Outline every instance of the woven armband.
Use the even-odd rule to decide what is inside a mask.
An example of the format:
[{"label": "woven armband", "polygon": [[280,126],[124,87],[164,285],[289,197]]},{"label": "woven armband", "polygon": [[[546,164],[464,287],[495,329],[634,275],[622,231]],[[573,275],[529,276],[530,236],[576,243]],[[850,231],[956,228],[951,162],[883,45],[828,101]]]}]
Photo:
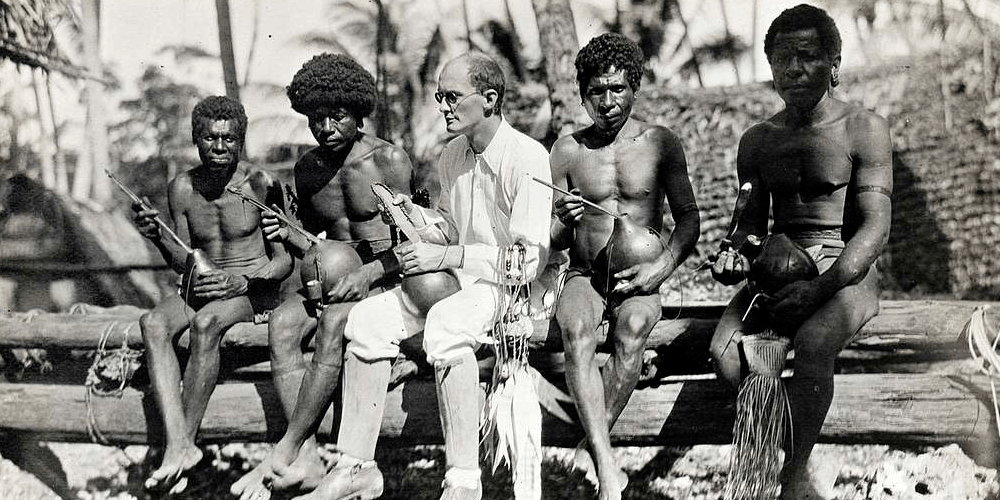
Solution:
[{"label": "woven armband", "polygon": [[883,186],[869,185],[865,186],[858,186],[858,193],[871,192],[879,193],[883,194],[888,197],[892,196],[891,195],[891,191]]}]

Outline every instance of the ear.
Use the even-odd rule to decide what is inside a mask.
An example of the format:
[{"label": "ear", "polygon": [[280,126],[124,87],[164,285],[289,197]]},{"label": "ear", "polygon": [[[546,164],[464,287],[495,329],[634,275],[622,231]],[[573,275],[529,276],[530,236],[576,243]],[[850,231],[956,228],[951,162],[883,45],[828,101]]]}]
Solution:
[{"label": "ear", "polygon": [[497,102],[499,98],[498,92],[494,89],[489,89],[482,93],[484,100],[483,108],[485,116],[489,116],[492,114]]}]

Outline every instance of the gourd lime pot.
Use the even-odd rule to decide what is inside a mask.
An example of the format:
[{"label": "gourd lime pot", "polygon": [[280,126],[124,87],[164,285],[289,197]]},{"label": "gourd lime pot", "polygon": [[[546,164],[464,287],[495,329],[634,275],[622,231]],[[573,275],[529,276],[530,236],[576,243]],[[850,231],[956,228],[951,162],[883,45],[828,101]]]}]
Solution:
[{"label": "gourd lime pot", "polygon": [[313,280],[319,281],[324,297],[338,280],[353,271],[361,267],[363,263],[356,250],[346,243],[335,240],[323,240],[312,245],[305,253],[301,262],[300,275],[303,286]]},{"label": "gourd lime pot", "polygon": [[198,278],[201,274],[211,270],[219,269],[214,262],[200,249],[192,249],[187,255],[185,266],[185,271],[181,278],[180,288],[182,296],[186,302],[193,307],[198,308],[206,303],[195,299],[192,295],[192,289],[197,284]]},{"label": "gourd lime pot", "polygon": [[594,261],[594,275],[592,283],[596,290],[606,295],[615,286],[614,274],[637,264],[654,260],[664,251],[664,244],[659,234],[650,228],[642,226],[627,214],[622,214],[614,220],[612,232],[605,246],[598,254]]},{"label": "gourd lime pot", "polygon": [[754,294],[759,292],[771,295],[775,294],[785,286],[796,281],[812,279],[820,274],[815,262],[805,250],[789,238],[786,234],[776,233],[765,238],[757,255],[752,260],[748,274],[748,279]]},{"label": "gourd lime pot", "polygon": [[401,289],[422,315],[426,315],[430,308],[438,302],[460,290],[460,286],[458,280],[450,271],[442,270],[404,276],[401,283]]}]

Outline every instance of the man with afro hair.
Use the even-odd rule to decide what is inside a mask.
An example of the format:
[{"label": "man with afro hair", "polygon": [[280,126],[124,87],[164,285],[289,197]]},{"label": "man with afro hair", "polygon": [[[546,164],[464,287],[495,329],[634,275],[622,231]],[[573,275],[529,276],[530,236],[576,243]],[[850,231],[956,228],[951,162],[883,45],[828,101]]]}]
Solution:
[{"label": "man with afro hair", "polygon": [[[398,284],[398,263],[392,253],[390,230],[381,217],[371,191],[372,183],[381,183],[402,194],[410,194],[411,162],[403,149],[362,130],[364,120],[374,109],[376,90],[372,75],[347,55],[323,53],[306,62],[294,76],[286,91],[294,110],[306,116],[310,130],[318,145],[300,158],[294,166],[294,181],[298,207],[295,216],[306,230],[314,234],[325,233],[327,239],[351,242],[365,264],[356,270],[325,284],[324,308],[313,308],[305,298],[303,290],[283,302],[271,315],[268,327],[273,380],[289,423],[285,434],[276,444],[269,458],[233,485],[230,492],[244,499],[265,497],[273,489],[311,489],[326,472],[312,433],[333,398],[343,363],[342,338],[347,312],[370,292],[390,288]],[[311,244],[301,234],[289,230],[271,213],[264,212],[263,230],[272,241],[283,241],[293,255],[300,259]],[[315,328],[315,351],[311,362],[306,364],[301,348],[303,337]]]},{"label": "man with afro hair", "polygon": [[[659,287],[676,270],[692,251],[699,236],[699,214],[688,175],[685,155],[679,139],[667,128],[631,118],[633,104],[640,86],[644,56],[637,44],[621,35],[607,32],[592,39],[577,55],[576,66],[582,104],[593,124],[555,141],[550,156],[553,183],[574,193],[556,197],[551,232],[553,250],[569,249],[570,261],[564,286],[556,305],[555,317],[562,332],[568,386],[587,436],[577,449],[574,464],[598,485],[599,499],[619,499],[628,479],[614,458],[608,434],[638,383],[646,339],[661,316]],[[608,266],[605,250],[617,221],[605,213],[585,206],[585,200],[601,205],[611,213],[626,214],[635,222],[659,232],[661,250],[652,258],[609,276],[603,271]],[[614,352],[601,371],[595,357],[597,327],[606,318],[610,321],[608,338],[613,340]],[[665,198],[675,224],[673,233],[666,237],[663,226]]]},{"label": "man with afro hair", "polygon": [[[175,234],[216,264],[207,270],[196,264],[194,271],[187,268],[192,259],[187,249],[171,238],[161,237],[157,210],[135,204],[135,223],[145,237],[151,240],[171,267],[179,273],[193,272],[178,294],[171,294],[140,319],[153,394],[164,425],[166,444],[161,463],[145,482],[146,488],[161,493],[177,493],[185,488],[190,470],[203,461],[204,454],[195,444],[195,437],[217,379],[220,360],[219,346],[223,333],[236,322],[252,322],[255,314],[277,306],[277,286],[292,270],[292,259],[283,246],[266,238],[260,227],[261,211],[245,205],[241,198],[226,189],[236,187],[263,203],[281,204],[281,185],[265,171],[250,170],[239,163],[248,119],[241,104],[226,97],[214,96],[198,102],[192,113],[192,139],[199,152],[200,165],[178,175],[169,182],[167,200]],[[186,328],[190,328],[190,356],[182,378],[179,361],[173,347],[177,336]]]},{"label": "man with afro hair", "polygon": [[[835,361],[841,349],[878,310],[879,276],[876,261],[888,239],[891,219],[892,147],[887,120],[865,108],[838,99],[831,91],[839,84],[840,38],[835,23],[824,10],[803,3],[781,13],[773,22],[766,35],[764,47],[778,95],[784,102],[784,109],[746,131],[740,139],[736,163],[739,182],[753,184],[749,201],[739,220],[733,243],[745,242],[750,235],[762,238],[769,232],[769,213],[773,219],[770,233],[781,233],[810,254],[820,274],[815,278],[796,281],[772,293],[763,306],[769,326],[790,336],[794,353],[794,373],[786,385],[792,423],[792,439],[786,444],[785,463],[780,476],[782,500],[832,499],[836,463],[822,464],[809,460],[833,398]],[[753,326],[742,321],[752,296],[745,286],[731,300],[716,329],[710,349],[718,376],[736,389],[747,372],[745,356],[740,355],[742,334]],[[735,246],[720,251],[712,275],[723,284],[739,284],[752,266],[748,258]]]}]

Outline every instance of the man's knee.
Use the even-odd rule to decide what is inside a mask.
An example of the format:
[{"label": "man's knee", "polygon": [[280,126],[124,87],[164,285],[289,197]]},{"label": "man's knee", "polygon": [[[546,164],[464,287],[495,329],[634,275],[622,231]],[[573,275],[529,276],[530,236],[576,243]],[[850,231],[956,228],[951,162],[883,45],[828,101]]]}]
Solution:
[{"label": "man's knee", "polygon": [[192,318],[190,326],[190,344],[192,350],[199,348],[212,348],[216,347],[222,335],[222,330],[219,318],[215,313],[209,313],[199,312]]},{"label": "man's knee", "polygon": [[320,318],[315,337],[315,350],[314,357],[318,357],[330,362],[335,358],[341,358],[343,354],[344,334],[344,326],[353,303],[349,304],[334,304],[326,308]]},{"label": "man's knee", "polygon": [[712,339],[710,346],[710,353],[714,370],[719,378],[725,381],[732,387],[738,387],[741,381],[741,377],[742,363],[740,358],[738,337],[735,331],[728,330],[717,330]]},{"label": "man's knee", "polygon": [[139,321],[141,333],[145,344],[148,345],[154,343],[170,342],[169,322],[165,315],[156,311],[152,311],[144,314],[140,317]]},{"label": "man's knee", "polygon": [[[347,314],[346,321],[341,340],[344,346],[344,353],[349,353],[364,361],[372,362],[384,359],[393,359],[399,354],[399,348],[393,338],[387,338],[394,333],[382,328],[369,328],[371,319],[380,313],[378,306],[381,302],[365,300],[354,305]],[[380,312],[385,315],[385,310]]]},{"label": "man's knee", "polygon": [[268,323],[268,329],[269,345],[274,346],[280,346],[297,345],[301,342],[302,334],[301,330],[306,321],[296,309],[282,305],[272,311]]}]

